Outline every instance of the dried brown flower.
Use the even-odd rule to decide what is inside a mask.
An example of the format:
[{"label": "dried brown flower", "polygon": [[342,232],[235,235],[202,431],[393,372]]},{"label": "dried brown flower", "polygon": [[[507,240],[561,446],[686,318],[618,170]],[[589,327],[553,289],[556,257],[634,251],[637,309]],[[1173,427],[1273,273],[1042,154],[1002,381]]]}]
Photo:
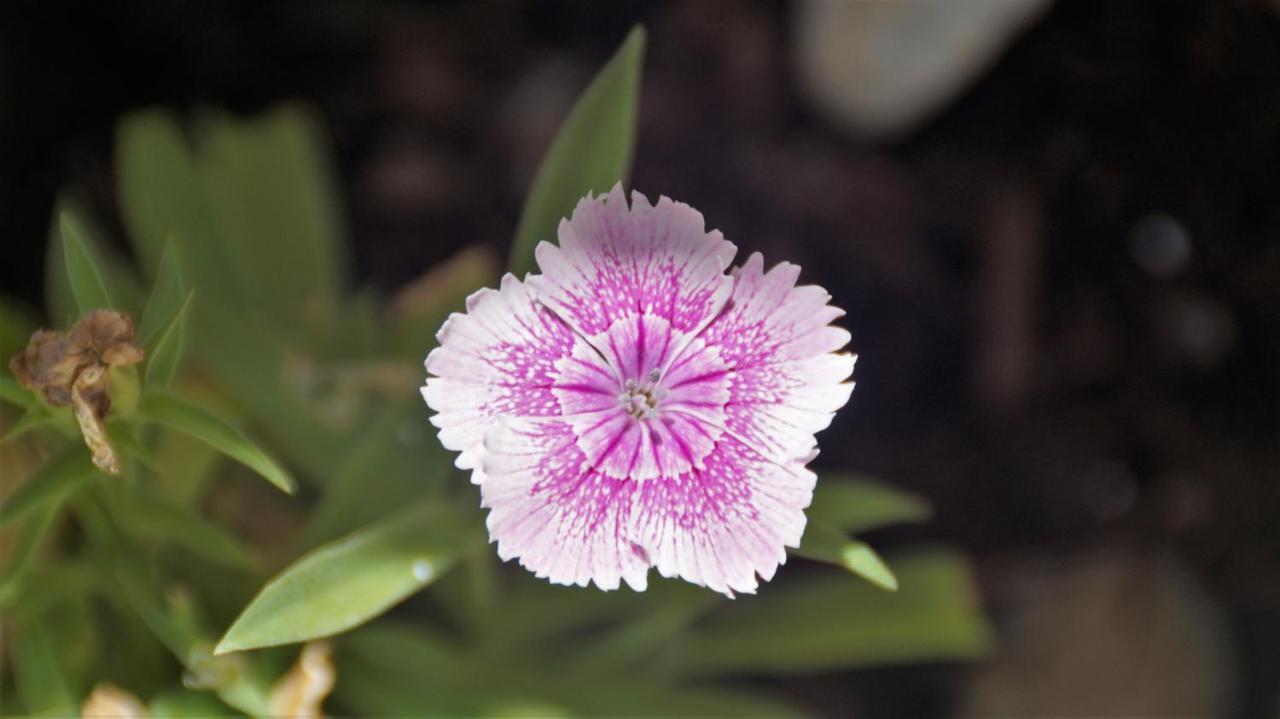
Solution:
[{"label": "dried brown flower", "polygon": [[87,313],[67,331],[39,330],[32,337],[27,347],[10,360],[10,369],[24,387],[42,394],[48,403],[57,406],[71,404],[95,464],[104,471],[114,474],[119,473],[119,464],[102,424],[111,404],[107,389],[107,371],[110,366],[123,366],[141,362],[145,353],[136,343],[132,319],[126,314],[112,310],[99,309]]}]

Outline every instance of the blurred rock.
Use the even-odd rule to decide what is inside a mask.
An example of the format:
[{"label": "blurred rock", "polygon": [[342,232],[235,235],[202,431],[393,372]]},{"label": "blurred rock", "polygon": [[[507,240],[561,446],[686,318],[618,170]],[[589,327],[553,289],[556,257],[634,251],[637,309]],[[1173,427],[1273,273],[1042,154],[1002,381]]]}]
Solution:
[{"label": "blurred rock", "polygon": [[1004,0],[984,2],[941,2],[937,0],[900,0],[893,2],[838,2],[830,0],[806,0],[796,6],[794,47],[801,85],[821,112],[871,138],[891,138],[911,131],[963,91],[993,64],[1012,38],[1047,11],[1049,0]]}]

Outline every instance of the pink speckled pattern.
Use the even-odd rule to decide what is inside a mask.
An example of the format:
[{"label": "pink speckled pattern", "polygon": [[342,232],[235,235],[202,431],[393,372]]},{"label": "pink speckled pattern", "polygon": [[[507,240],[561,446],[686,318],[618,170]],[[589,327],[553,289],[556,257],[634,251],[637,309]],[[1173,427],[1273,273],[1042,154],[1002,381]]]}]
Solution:
[{"label": "pink speckled pattern", "polygon": [[820,287],[796,286],[800,268],[785,262],[766,272],[759,253],[730,272],[736,248],[716,231],[707,232],[700,212],[664,197],[654,205],[636,192],[629,207],[619,184],[608,196],[584,198],[559,229],[559,246],[543,242],[535,251],[542,274],[503,278],[500,290],[481,290],[468,299],[466,313],[450,316],[425,364],[430,376],[422,390],[445,447],[459,452],[457,466],[472,471],[498,552],[555,583],[645,589],[649,568],[728,594],[754,591],[759,579],[769,580],[801,537],[816,477],[804,466],[818,453],[815,438],[850,397],[854,355],[840,352],[851,337],[830,323],[843,314]]}]

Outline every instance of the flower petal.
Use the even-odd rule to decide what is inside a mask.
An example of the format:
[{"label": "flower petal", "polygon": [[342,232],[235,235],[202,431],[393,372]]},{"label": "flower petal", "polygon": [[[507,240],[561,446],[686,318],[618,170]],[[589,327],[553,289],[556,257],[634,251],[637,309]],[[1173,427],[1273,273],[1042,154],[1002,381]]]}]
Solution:
[{"label": "flower petal", "polygon": [[577,445],[577,433],[566,420],[549,419],[506,421],[487,435],[481,505],[491,509],[487,525],[502,559],[518,558],[522,565],[554,583],[585,585],[592,581],[601,589],[614,589],[622,579],[635,589],[644,589],[648,567],[655,565],[663,576],[678,577],[732,596],[733,592],[753,592],[757,584],[756,575],[768,580],[786,557],[785,546],[798,546],[805,523],[803,510],[810,502],[815,477],[798,463],[786,468],[769,461],[733,437],[725,434],[706,457],[703,469],[693,469],[678,476],[639,481],[611,478],[595,470]]},{"label": "flower petal", "polygon": [[[494,426],[498,417],[558,416],[564,413],[563,403],[582,396],[581,402],[590,402],[594,391],[590,386],[552,388],[562,373],[557,364],[569,359],[599,357],[583,340],[549,310],[535,303],[527,286],[509,274],[504,277],[499,290],[483,289],[468,297],[466,314],[453,313],[437,335],[440,345],[427,356],[425,369],[435,377],[429,377],[421,391],[428,405],[438,413],[430,419],[440,430],[440,439],[446,448],[461,452],[456,465],[463,469],[478,468],[485,432]],[[484,475],[476,474],[472,479],[479,484]]]},{"label": "flower petal", "polygon": [[586,197],[578,203],[570,219],[560,222],[558,246],[544,241],[536,249],[536,258],[544,275],[530,275],[528,281],[543,302],[587,338],[606,332],[619,319],[643,312],[667,319],[672,329],[683,335],[693,335],[717,314],[732,291],[732,279],[724,274],[737,249],[717,231],[707,232],[702,215],[689,206],[662,196],[654,207],[638,192],[632,194],[633,204],[629,209],[620,183],[605,197]]},{"label": "flower petal", "polygon": [[811,455],[815,445],[814,434],[828,426],[835,412],[847,402],[854,385],[845,381],[852,374],[855,358],[852,354],[833,354],[848,344],[849,332],[828,324],[845,313],[829,304],[830,296],[818,286],[795,286],[800,268],[785,262],[764,273],[762,255],[755,253],[735,272],[735,290],[725,310],[704,330],[698,339],[718,349],[722,362],[734,368],[729,381],[729,400],[725,408],[725,429],[776,462],[787,464]]}]

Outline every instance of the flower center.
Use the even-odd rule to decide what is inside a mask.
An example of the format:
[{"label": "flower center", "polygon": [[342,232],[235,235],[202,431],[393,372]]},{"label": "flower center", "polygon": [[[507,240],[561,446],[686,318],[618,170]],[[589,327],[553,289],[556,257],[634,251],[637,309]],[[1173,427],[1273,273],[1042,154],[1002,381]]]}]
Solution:
[{"label": "flower center", "polygon": [[618,396],[619,403],[628,414],[639,420],[649,419],[657,415],[658,405],[666,393],[658,384],[660,373],[658,369],[653,369],[643,380],[629,379],[624,383],[622,391]]}]

